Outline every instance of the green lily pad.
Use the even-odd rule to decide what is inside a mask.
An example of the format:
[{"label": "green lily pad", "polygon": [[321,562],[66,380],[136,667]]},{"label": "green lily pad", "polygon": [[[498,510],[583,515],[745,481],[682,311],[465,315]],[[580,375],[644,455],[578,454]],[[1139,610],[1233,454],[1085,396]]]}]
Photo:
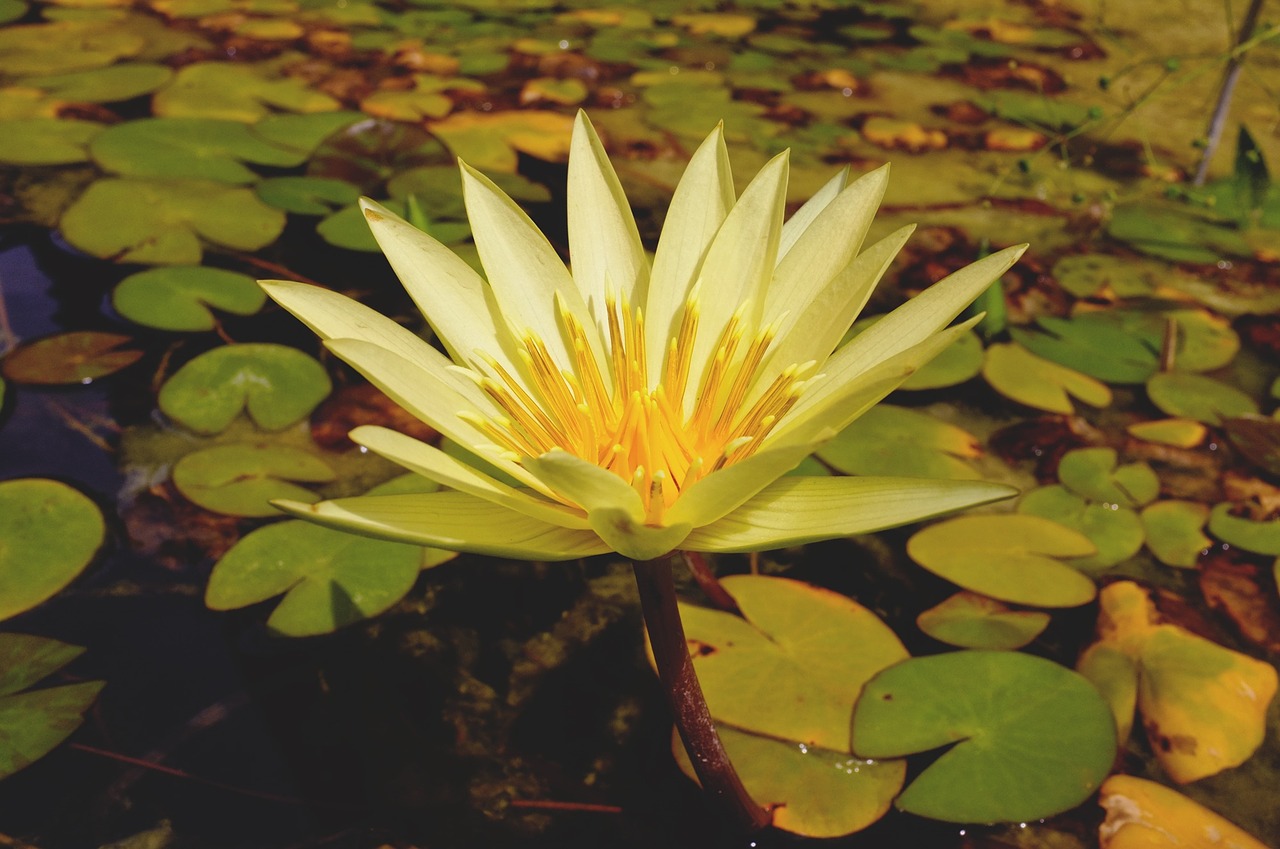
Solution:
[{"label": "green lily pad", "polygon": [[981,450],[975,437],[962,429],[915,410],[882,404],[870,409],[817,451],[816,457],[845,474],[957,479],[974,479],[980,476],[965,459],[980,456]]},{"label": "green lily pad", "polygon": [[43,337],[24,344],[6,356],[0,363],[0,368],[5,376],[16,383],[42,385],[86,384],[121,370],[134,363],[143,356],[143,351],[122,347],[134,341],[131,337],[120,334],[91,331],[73,331]]},{"label": "green lily pad", "polygon": [[1148,296],[1160,285],[1163,268],[1156,261],[1092,253],[1065,256],[1054,264],[1052,274],[1062,288],[1077,298],[1087,298],[1106,290],[1118,298]]},{"label": "green lily pad", "polygon": [[[1258,417],[1242,417],[1223,419],[1222,426],[1234,447],[1251,462],[1271,475],[1280,476],[1280,421]],[[1272,386],[1273,397],[1280,381]]]},{"label": "green lily pad", "polygon": [[1082,655],[1077,665],[1077,671],[1091,682],[1109,705],[1117,728],[1117,742],[1122,745],[1128,740],[1131,733],[1138,699],[1138,671],[1134,661],[1124,652],[1104,642],[1092,646]]},{"label": "green lily pad", "polygon": [[992,598],[962,590],[920,614],[916,621],[921,631],[938,641],[964,648],[1010,650],[1023,647],[1036,638],[1050,623],[1050,615],[1044,612],[1015,610]]},{"label": "green lily pad", "polygon": [[1103,381],[1115,384],[1140,384],[1157,371],[1158,365],[1157,352],[1109,320],[1096,318],[1100,313],[1085,313],[1068,319],[1046,316],[1036,319],[1040,332],[1017,328],[1010,329],[1012,338],[1036,355]]},{"label": "green lily pad", "polygon": [[107,129],[94,138],[89,149],[95,161],[106,170],[132,177],[174,177],[203,179],[232,184],[247,184],[257,180],[259,175],[241,163],[245,162],[280,167],[300,165],[304,157],[266,142],[257,136],[249,126],[237,121],[200,118],[150,118],[121,123]]},{"label": "green lily pad", "polygon": [[124,63],[92,70],[23,78],[22,85],[41,89],[64,101],[95,103],[108,103],[127,100],[152,92],[164,86],[173,76],[172,70],[162,64],[140,63]]},{"label": "green lily pad", "polygon": [[150,5],[158,12],[172,18],[197,18],[230,11],[253,12],[264,14],[289,14],[297,11],[299,5],[292,0],[151,0]]},{"label": "green lily pad", "polygon": [[1209,508],[1201,503],[1179,500],[1163,500],[1147,505],[1142,511],[1140,516],[1146,537],[1147,546],[1159,561],[1165,565],[1183,568],[1194,568],[1200,554],[1212,545],[1212,540],[1201,532],[1210,514]]},{"label": "green lily pad", "polygon": [[23,691],[66,665],[82,653],[84,649],[46,638],[14,633],[0,634],[0,727],[5,731],[0,737],[0,779],[7,777],[44,756],[70,735],[82,723],[83,715],[104,685],[103,681],[91,681],[62,686]]},{"label": "green lily pad", "polygon": [[1095,545],[1084,534],[1053,521],[1036,516],[1002,514],[962,516],[935,524],[911,536],[907,549],[909,556],[924,568],[968,590],[1006,602],[1041,607],[1073,607],[1092,601],[1096,592],[1093,582],[1078,571],[1060,562],[1058,558],[1084,557],[1096,553]]},{"label": "green lily pad", "polygon": [[1147,463],[1137,462],[1117,467],[1117,454],[1113,448],[1082,448],[1067,452],[1059,462],[1058,474],[1060,482],[1075,493],[1089,500],[1128,507],[1139,507],[1153,501],[1159,493],[1159,480]]},{"label": "green lily pad", "polygon": [[1208,529],[1214,536],[1232,545],[1248,551],[1271,556],[1280,556],[1280,520],[1258,521],[1232,515],[1233,504],[1225,502],[1214,506],[1208,519]]},{"label": "green lily pad", "polygon": [[456,164],[441,141],[417,126],[370,118],[355,123],[332,135],[319,145],[307,164],[307,176],[341,179],[360,187],[362,194],[378,195],[386,181],[398,174],[420,166],[449,163],[448,167],[456,172]]},{"label": "green lily pad", "polygon": [[1116,753],[1116,733],[1110,709],[1092,685],[1079,674],[1042,658],[1011,652],[965,651],[907,660],[880,673],[867,684],[854,712],[853,739],[856,753],[874,758],[895,757],[951,746],[898,797],[895,805],[906,812],[952,822],[1023,822],[1050,816],[1081,804],[1109,773]]},{"label": "green lily pad", "polygon": [[874,614],[843,595],[788,579],[744,575],[727,577],[721,582],[739,606],[743,616],[681,604],[681,613],[696,670],[713,717],[740,730],[839,752],[849,750],[849,714],[864,682],[883,667],[907,657],[900,641]]},{"label": "green lily pad", "polygon": [[214,610],[231,610],[286,594],[267,621],[268,626],[282,635],[297,637],[329,633],[348,624],[380,614],[401,599],[413,585],[423,564],[425,549],[414,545],[378,540],[345,533],[298,520],[288,520],[263,527],[242,538],[214,566],[205,595],[206,606]]},{"label": "green lily pad", "polygon": [[253,517],[278,516],[279,512],[270,502],[279,498],[313,504],[321,497],[296,483],[325,483],[336,479],[333,470],[315,454],[297,448],[263,443],[228,443],[198,450],[183,456],[173,467],[173,481],[178,490],[193,503],[210,511],[234,516]]},{"label": "green lily pad", "polygon": [[1096,547],[1096,553],[1067,560],[1069,566],[1091,574],[1109,568],[1130,558],[1141,549],[1145,536],[1143,526],[1134,509],[1106,503],[1092,503],[1060,485],[1039,487],[1026,494],[1017,507],[1020,514],[1043,517],[1084,534]]},{"label": "green lily pad", "polygon": [[210,307],[238,315],[253,315],[264,305],[266,297],[254,278],[234,272],[203,266],[171,266],[146,270],[128,276],[117,285],[112,294],[112,306],[124,317],[143,325],[172,331],[200,331],[213,329],[217,323]]},{"label": "green lily pad", "polygon": [[91,255],[119,261],[149,264],[199,265],[202,255],[201,238],[237,250],[254,251],[273,242],[284,229],[285,213],[261,203],[251,190],[203,180],[149,180],[118,178],[97,180],[64,214],[59,226],[69,243]]},{"label": "green lily pad", "polygon": [[272,206],[292,213],[304,215],[328,215],[337,208],[349,206],[357,202],[361,194],[358,187],[343,180],[301,176],[285,176],[265,179],[256,184],[255,190],[261,200]]},{"label": "green lily pad", "polygon": [[89,160],[88,145],[104,128],[103,124],[87,121],[39,117],[0,119],[0,163],[15,165],[62,165],[83,162]]},{"label": "green lily pad", "polygon": [[0,0],[0,24],[8,23],[12,21],[17,20],[24,16],[28,7],[26,3],[21,0]]},{"label": "green lily pad", "polygon": [[1099,117],[1089,107],[1055,99],[1046,95],[1012,91],[1001,91],[980,95],[972,99],[975,105],[994,116],[1018,123],[1052,130],[1077,128]]},{"label": "green lily pad", "polygon": [[1177,262],[1216,263],[1228,257],[1251,257],[1253,252],[1249,244],[1234,224],[1199,214],[1190,208],[1165,204],[1142,203],[1116,206],[1106,230],[1110,236],[1148,254]]},{"label": "green lily pad", "polygon": [[103,542],[105,525],[101,512],[89,498],[70,486],[53,480],[28,478],[0,482],[0,572],[0,621],[37,606],[63,589],[86,568]]},{"label": "green lily pad", "polygon": [[181,68],[172,83],[153,97],[153,111],[156,116],[212,118],[252,123],[266,117],[272,108],[302,113],[329,112],[340,109],[340,103],[330,96],[312,88],[302,79],[278,76],[268,66],[256,66],[245,63],[199,62]]},{"label": "green lily pad", "polygon": [[1179,372],[1155,374],[1147,383],[1147,393],[1154,405],[1168,415],[1189,418],[1210,425],[1219,425],[1223,417],[1235,417],[1258,414],[1258,406],[1251,397],[1239,389],[1204,376]]},{"label": "green lily pad", "polygon": [[298,162],[304,161],[327,139],[351,126],[364,118],[360,113],[351,111],[322,111],[303,114],[270,114],[252,125],[252,130],[255,135],[270,144],[295,153]]},{"label": "green lily pad", "polygon": [[12,26],[0,30],[0,75],[15,76],[38,74],[47,75],[106,67],[119,60],[139,55],[147,46],[147,40],[142,34],[92,20],[78,21],[60,21]]},{"label": "green lily pad", "polygon": [[1081,373],[1036,356],[1018,344],[996,344],[987,349],[982,371],[984,377],[998,392],[1015,401],[1037,409],[1068,415],[1074,412],[1071,396],[1092,406],[1100,408],[1110,406],[1112,395],[1106,385]]},{"label": "green lily pad", "polygon": [[291,347],[270,343],[244,343],[215,348],[189,361],[164,383],[159,394],[159,407],[168,417],[199,434],[214,434],[223,431],[241,411],[246,410],[255,423],[266,430],[281,430],[304,418],[329,394],[332,384],[324,367],[312,357]]},{"label": "green lily pad", "polygon": [[[717,724],[719,734],[728,755],[751,798],[772,812],[771,826],[780,830],[815,838],[832,838],[854,833],[879,820],[888,810],[905,777],[905,761],[898,759],[879,761],[854,757],[849,754],[743,732],[727,725]],[[673,734],[673,752],[680,768],[692,778],[693,768],[678,734]]]}]

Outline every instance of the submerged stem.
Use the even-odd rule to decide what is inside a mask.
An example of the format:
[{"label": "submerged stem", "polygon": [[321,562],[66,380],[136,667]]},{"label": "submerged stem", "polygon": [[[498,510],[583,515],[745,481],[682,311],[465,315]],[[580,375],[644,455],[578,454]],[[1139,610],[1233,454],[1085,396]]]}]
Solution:
[{"label": "submerged stem", "polygon": [[690,657],[676,601],[671,566],[673,554],[659,559],[633,563],[644,617],[660,679],[675,717],[675,723],[702,787],[714,798],[739,827],[745,830],[759,829],[769,824],[771,815],[748,795],[726,753],[709,712]]}]

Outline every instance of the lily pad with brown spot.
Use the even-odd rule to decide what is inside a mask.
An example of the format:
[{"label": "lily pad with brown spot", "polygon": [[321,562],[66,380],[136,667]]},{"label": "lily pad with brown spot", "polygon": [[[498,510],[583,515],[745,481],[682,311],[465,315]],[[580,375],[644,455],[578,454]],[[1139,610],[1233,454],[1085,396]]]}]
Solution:
[{"label": "lily pad with brown spot", "polygon": [[25,343],[0,361],[0,369],[7,378],[17,383],[45,385],[86,384],[119,371],[133,364],[143,356],[143,351],[127,346],[134,342],[134,338],[121,334],[91,331],[73,331],[44,337]]}]

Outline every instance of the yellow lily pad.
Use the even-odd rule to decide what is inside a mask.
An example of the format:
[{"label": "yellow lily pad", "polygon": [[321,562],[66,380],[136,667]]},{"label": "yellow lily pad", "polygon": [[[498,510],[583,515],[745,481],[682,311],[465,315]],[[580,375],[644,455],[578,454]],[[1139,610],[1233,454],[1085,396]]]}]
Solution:
[{"label": "yellow lily pad", "polygon": [[1244,763],[1260,745],[1266,731],[1266,710],[1278,687],[1275,667],[1214,643],[1173,624],[1162,623],[1147,592],[1131,580],[1107,585],[1100,593],[1099,640],[1082,658],[1082,665],[1103,646],[1118,650],[1132,660],[1137,681],[1136,705],[1153,752],[1166,773],[1177,783],[1189,783]]},{"label": "yellow lily pad", "polygon": [[704,13],[676,14],[671,19],[672,23],[686,29],[695,36],[712,35],[733,39],[740,38],[754,31],[757,24],[756,18],[750,15],[724,12],[710,12]]},{"label": "yellow lily pad", "polygon": [[444,142],[453,153],[478,170],[511,173],[516,171],[518,151],[547,161],[563,161],[567,158],[573,123],[571,116],[547,111],[490,112],[462,112],[430,124],[429,129]]},{"label": "yellow lily pad", "polygon": [[982,372],[984,377],[997,391],[1015,401],[1037,409],[1068,415],[1074,412],[1071,396],[1097,408],[1109,407],[1112,399],[1111,391],[1105,384],[1086,375],[1037,356],[1015,343],[991,345],[987,350]]},{"label": "yellow lily pad", "polygon": [[303,113],[337,111],[341,104],[331,96],[310,88],[304,80],[278,76],[268,67],[240,63],[200,62],[181,68],[171,84],[153,96],[153,111],[156,116],[214,118],[252,123],[268,116],[273,108]]},{"label": "yellow lily pad", "polygon": [[1075,607],[1091,601],[1096,593],[1093,581],[1057,558],[1085,557],[1096,552],[1094,544],[1084,535],[1053,521],[1035,516],[1002,514],[964,516],[937,523],[915,534],[908,542],[907,552],[914,561],[935,574],[968,590],[1006,602],[1042,607]]},{"label": "yellow lily pad", "polygon": [[1015,610],[998,601],[976,593],[961,591],[920,614],[916,621],[921,631],[935,639],[957,647],[1002,650],[1022,648],[1036,638],[1050,623],[1050,615],[1044,612]]},{"label": "yellow lily pad", "polygon": [[1221,816],[1173,790],[1153,781],[1129,775],[1113,775],[1102,783],[1099,803],[1106,812],[1106,820],[1099,828],[1100,849],[1269,849],[1266,845]]},{"label": "yellow lily pad", "polygon": [[1129,434],[1144,441],[1184,448],[1191,448],[1202,443],[1208,431],[1205,425],[1191,419],[1181,418],[1166,419],[1135,423],[1126,428]]}]

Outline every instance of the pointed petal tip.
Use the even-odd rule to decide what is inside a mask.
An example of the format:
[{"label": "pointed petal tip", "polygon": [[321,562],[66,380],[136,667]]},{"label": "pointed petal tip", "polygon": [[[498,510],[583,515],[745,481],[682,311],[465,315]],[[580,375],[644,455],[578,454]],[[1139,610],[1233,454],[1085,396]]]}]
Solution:
[{"label": "pointed petal tip", "polygon": [[368,221],[377,221],[396,216],[384,206],[368,197],[361,197],[358,202],[359,207]]}]

